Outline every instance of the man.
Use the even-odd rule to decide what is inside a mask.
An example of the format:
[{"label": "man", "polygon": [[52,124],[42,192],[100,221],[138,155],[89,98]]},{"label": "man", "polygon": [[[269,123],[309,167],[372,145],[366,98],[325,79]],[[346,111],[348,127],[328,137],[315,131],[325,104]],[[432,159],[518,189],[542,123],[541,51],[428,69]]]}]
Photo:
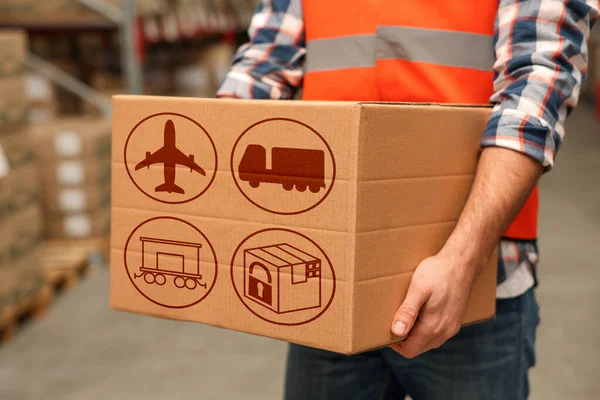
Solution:
[{"label": "man", "polygon": [[[221,97],[268,99],[291,99],[302,84],[304,99],[476,103],[494,102],[495,106],[481,141],[482,151],[474,186],[456,228],[441,251],[417,266],[406,298],[391,323],[392,333],[407,340],[395,346],[349,357],[296,345],[289,346],[286,388],[286,399],[401,399],[408,394],[414,399],[503,400],[528,398],[528,369],[535,364],[534,345],[538,311],[534,293],[536,261],[537,181],[545,170],[550,170],[564,135],[564,120],[577,104],[580,85],[587,69],[587,41],[590,29],[598,14],[598,0],[402,0],[263,0],[251,22],[249,43],[239,50],[232,68],[217,94]],[[496,319],[459,330],[473,281],[500,241]]]}]

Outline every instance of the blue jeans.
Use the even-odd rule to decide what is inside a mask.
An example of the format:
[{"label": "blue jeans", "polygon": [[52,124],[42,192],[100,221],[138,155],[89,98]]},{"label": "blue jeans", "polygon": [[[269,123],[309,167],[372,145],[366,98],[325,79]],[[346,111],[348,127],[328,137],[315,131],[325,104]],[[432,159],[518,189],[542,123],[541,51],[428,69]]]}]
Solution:
[{"label": "blue jeans", "polygon": [[353,356],[348,356],[292,344],[289,349],[285,389],[285,400],[376,400],[403,399],[408,394],[415,400],[524,400],[529,396],[528,371],[535,363],[535,333],[539,320],[538,308],[533,288],[521,296],[513,299],[497,300],[497,317],[487,322],[462,328],[459,333],[439,348],[432,350],[413,359],[406,359],[387,347]]}]

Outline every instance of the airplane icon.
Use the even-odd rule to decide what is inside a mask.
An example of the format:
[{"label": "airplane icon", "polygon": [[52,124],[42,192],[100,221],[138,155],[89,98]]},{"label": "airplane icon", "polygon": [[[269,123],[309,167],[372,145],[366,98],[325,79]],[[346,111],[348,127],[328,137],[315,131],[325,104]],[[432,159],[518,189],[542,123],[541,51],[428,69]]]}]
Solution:
[{"label": "airplane icon", "polygon": [[190,168],[190,172],[194,171],[206,177],[206,171],[195,163],[193,154],[187,156],[176,147],[176,140],[174,123],[170,119],[165,123],[164,132],[164,146],[153,153],[146,151],[146,158],[135,166],[136,171],[145,167],[149,169],[152,164],[163,163],[164,183],[155,188],[155,192],[163,192],[185,194],[185,192],[182,188],[175,184],[176,165],[182,165]]}]

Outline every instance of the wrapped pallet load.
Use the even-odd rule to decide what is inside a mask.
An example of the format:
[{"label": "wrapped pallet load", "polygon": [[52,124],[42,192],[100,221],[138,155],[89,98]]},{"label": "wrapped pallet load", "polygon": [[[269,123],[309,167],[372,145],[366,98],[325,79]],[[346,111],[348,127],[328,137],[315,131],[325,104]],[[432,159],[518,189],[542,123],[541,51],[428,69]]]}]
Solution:
[{"label": "wrapped pallet load", "polygon": [[37,159],[40,164],[47,238],[52,239],[62,239],[71,240],[89,238],[105,237],[109,234],[110,180],[110,121],[100,118],[85,117],[81,118],[61,118],[51,123],[36,125],[32,127],[33,140]]},{"label": "wrapped pallet load", "polygon": [[28,108],[25,86],[25,57],[27,49],[26,33],[15,30],[0,31],[0,272],[0,332],[4,331],[19,318],[19,313],[36,302],[37,298],[44,292],[45,280],[40,260],[40,252],[42,233],[42,215],[40,202],[39,177],[33,154],[29,129],[26,123]]}]

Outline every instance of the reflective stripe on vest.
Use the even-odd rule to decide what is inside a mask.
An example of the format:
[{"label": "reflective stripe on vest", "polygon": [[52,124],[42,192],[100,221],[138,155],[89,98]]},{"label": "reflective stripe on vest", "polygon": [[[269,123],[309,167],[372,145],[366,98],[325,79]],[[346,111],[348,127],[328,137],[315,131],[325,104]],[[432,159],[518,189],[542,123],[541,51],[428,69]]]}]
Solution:
[{"label": "reflective stripe on vest", "polygon": [[492,49],[493,45],[493,37],[486,35],[408,27],[380,26],[375,35],[356,35],[316,40],[308,42],[307,72],[316,72],[352,68],[376,67],[376,61],[385,59],[398,60],[407,60],[452,67],[470,68],[483,71],[492,71],[494,61]]},{"label": "reflective stripe on vest", "polygon": [[[494,53],[493,44],[494,20],[498,6],[498,0],[402,0],[354,0],[351,7],[346,0],[303,0],[307,46],[306,69],[303,90],[303,99],[311,100],[389,101],[487,104],[493,91],[493,73]],[[536,188],[519,214],[505,233],[506,237],[528,240],[536,238],[537,228],[538,192]]]}]

